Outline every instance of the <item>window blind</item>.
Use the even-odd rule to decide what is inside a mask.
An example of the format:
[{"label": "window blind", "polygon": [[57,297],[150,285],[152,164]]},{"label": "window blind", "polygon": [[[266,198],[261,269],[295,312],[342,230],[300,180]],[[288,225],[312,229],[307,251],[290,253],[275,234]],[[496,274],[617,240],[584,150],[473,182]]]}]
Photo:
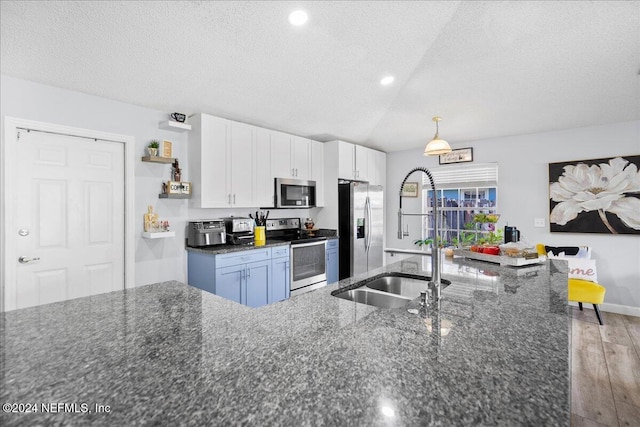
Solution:
[{"label": "window blind", "polygon": [[[497,186],[498,180],[498,163],[485,163],[483,164],[477,164],[453,166],[447,166],[430,169],[437,188],[461,188],[469,186]],[[426,174],[423,174],[423,185],[430,186],[430,182]]]}]

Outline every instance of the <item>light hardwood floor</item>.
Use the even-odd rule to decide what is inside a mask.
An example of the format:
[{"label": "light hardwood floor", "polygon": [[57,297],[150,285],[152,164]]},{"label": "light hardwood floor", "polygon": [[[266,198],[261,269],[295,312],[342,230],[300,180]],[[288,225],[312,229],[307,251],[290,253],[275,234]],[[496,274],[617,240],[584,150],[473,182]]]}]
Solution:
[{"label": "light hardwood floor", "polygon": [[593,426],[640,427],[640,317],[627,316],[613,313],[602,312],[604,325],[599,327],[594,311],[586,306],[582,313],[577,307],[572,307],[571,380],[571,427]]}]

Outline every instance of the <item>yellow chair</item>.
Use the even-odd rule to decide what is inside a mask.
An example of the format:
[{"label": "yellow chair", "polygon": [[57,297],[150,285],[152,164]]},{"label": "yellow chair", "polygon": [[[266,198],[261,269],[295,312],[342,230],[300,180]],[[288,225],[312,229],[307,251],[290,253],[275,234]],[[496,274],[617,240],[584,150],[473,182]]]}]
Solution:
[{"label": "yellow chair", "polygon": [[[600,325],[603,325],[602,317],[599,310],[598,305],[603,303],[606,291],[605,287],[595,282],[574,278],[568,278],[568,301],[577,302],[581,311],[583,310],[582,303],[592,303],[596,315]],[[541,244],[537,244],[536,248],[539,255],[547,255],[545,245]]]}]

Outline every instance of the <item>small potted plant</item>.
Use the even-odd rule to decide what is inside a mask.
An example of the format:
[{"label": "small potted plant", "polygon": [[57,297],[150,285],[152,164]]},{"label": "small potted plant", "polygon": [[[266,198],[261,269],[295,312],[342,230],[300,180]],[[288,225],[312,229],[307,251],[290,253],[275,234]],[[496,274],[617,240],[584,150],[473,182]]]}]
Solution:
[{"label": "small potted plant", "polygon": [[[434,244],[433,246],[434,240],[431,238],[428,238],[424,239],[418,239],[413,242],[416,245],[420,247],[425,246],[429,246],[433,248]],[[439,236],[437,238],[437,246],[440,250],[441,249],[445,248],[451,245],[449,243],[448,241],[443,239]]]},{"label": "small potted plant", "polygon": [[152,140],[149,144],[147,148],[147,149],[149,156],[154,157],[156,157],[158,154],[159,145],[159,141],[155,140]]}]

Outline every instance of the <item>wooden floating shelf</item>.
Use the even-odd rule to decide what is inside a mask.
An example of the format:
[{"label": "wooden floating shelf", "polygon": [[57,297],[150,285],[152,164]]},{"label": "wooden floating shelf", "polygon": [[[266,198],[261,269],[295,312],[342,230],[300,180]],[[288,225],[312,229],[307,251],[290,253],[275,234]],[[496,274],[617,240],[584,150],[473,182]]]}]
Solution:
[{"label": "wooden floating shelf", "polygon": [[175,232],[171,231],[167,231],[169,232],[143,232],[142,235],[143,238],[151,239],[166,238],[175,237]]},{"label": "wooden floating shelf", "polygon": [[161,193],[160,195],[159,193],[159,198],[164,199],[190,199],[192,195],[188,194],[167,194]]},{"label": "wooden floating shelf", "polygon": [[163,129],[180,132],[190,131],[192,129],[191,125],[184,123],[179,122],[170,120],[166,120],[168,121],[163,121],[159,123],[159,128]]},{"label": "wooden floating shelf", "polygon": [[175,162],[175,158],[166,157],[154,156],[144,156],[140,159],[144,162],[148,162],[161,163],[168,164],[173,163]]}]

